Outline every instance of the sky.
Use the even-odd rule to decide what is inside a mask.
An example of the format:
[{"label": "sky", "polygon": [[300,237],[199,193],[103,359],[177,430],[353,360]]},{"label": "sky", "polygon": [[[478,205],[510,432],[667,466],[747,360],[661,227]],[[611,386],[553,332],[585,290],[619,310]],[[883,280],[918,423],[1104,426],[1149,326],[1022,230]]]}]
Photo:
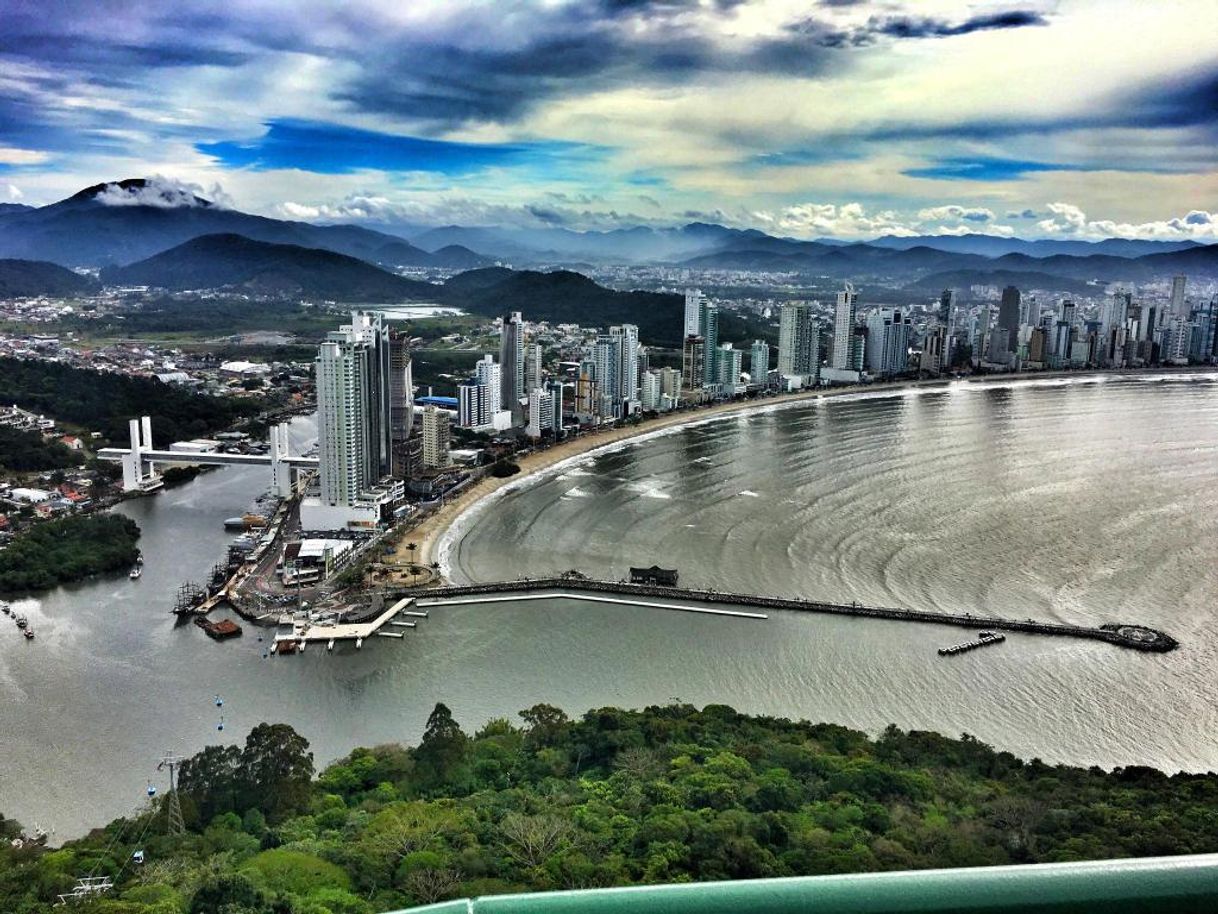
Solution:
[{"label": "sky", "polygon": [[1000,3],[941,0],[486,0],[225,1],[0,0],[0,203],[44,205],[100,182],[151,175],[242,210],[291,219],[413,225],[503,225],[597,230],[706,221],[798,238],[964,233],[1070,238],[1135,237],[1218,241],[1218,42],[1214,42],[1215,0],[1034,0]]}]

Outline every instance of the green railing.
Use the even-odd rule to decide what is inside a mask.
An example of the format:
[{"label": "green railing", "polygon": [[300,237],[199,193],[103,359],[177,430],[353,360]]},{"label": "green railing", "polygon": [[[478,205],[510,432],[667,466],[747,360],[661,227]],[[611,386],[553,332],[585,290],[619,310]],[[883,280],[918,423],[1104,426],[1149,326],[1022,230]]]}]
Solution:
[{"label": "green railing", "polygon": [[413,909],[399,914],[694,914],[978,914],[1192,914],[1218,913],[1218,854],[1019,866],[988,867],[650,886],[492,896],[450,901]]}]

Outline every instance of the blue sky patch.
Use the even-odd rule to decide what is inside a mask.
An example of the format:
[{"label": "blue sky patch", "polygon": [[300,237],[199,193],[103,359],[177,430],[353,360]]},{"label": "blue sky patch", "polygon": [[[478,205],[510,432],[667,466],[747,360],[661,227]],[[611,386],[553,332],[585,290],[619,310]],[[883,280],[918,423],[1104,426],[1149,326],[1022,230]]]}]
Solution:
[{"label": "blue sky patch", "polygon": [[467,174],[492,167],[534,166],[560,159],[584,161],[599,154],[596,148],[571,143],[555,142],[505,144],[477,144],[382,133],[327,123],[295,120],[277,120],[268,123],[266,134],[251,142],[226,141],[195,144],[198,150],[228,166],[258,170],[295,169],[324,174],[340,174],[363,170],[398,171],[422,171],[453,175]]},{"label": "blue sky patch", "polygon": [[946,180],[997,181],[1020,180],[1025,174],[1055,171],[1086,171],[1091,169],[1084,166],[1059,164],[1026,160],[991,157],[950,157],[937,160],[934,165],[902,171],[905,176]]}]

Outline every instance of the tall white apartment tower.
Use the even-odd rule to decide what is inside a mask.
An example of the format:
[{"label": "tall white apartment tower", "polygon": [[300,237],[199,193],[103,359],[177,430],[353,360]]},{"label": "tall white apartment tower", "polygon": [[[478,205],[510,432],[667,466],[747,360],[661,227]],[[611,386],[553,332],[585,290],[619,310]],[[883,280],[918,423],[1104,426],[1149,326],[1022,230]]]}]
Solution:
[{"label": "tall white apartment tower", "polygon": [[836,369],[848,370],[854,367],[853,351],[856,310],[858,296],[851,283],[846,281],[844,289],[837,294],[834,328],[834,341],[832,361],[832,367]]},{"label": "tall white apartment tower", "polygon": [[705,303],[705,297],[700,290],[686,290],[685,295],[684,326],[683,338],[693,335],[702,335],[701,321],[702,309]]},{"label": "tall white apartment tower", "polygon": [[638,400],[639,358],[638,327],[632,324],[610,327],[610,335],[618,340],[618,349],[619,365],[617,375],[618,387],[615,397],[624,403]]},{"label": "tall white apartment tower", "polygon": [[357,311],[352,314],[352,323],[328,334],[315,361],[318,419],[321,501],[328,506],[350,506],[368,488],[390,473],[392,466],[391,376],[389,335],[379,313]]}]

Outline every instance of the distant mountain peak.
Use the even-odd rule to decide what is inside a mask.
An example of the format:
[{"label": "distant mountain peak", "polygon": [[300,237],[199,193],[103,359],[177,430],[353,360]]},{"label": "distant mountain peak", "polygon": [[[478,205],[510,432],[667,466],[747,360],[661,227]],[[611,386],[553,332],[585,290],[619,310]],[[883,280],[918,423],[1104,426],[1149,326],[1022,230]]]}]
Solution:
[{"label": "distant mountain peak", "polygon": [[171,179],[155,176],[144,178],[129,178],[114,182],[108,182],[87,187],[68,198],[64,203],[76,203],[93,202],[109,206],[147,206],[159,208],[212,207],[215,203],[198,195],[194,186]]}]

